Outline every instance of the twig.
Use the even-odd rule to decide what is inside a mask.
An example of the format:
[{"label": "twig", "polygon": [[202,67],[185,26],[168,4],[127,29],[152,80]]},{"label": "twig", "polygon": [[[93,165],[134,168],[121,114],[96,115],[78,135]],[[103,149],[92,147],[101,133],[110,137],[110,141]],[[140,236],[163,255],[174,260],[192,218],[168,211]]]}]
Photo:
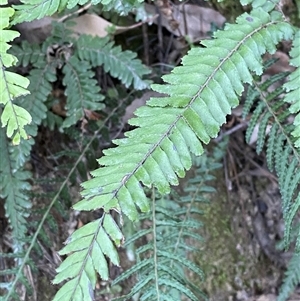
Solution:
[{"label": "twig", "polygon": [[69,18],[70,17],[74,15],[80,14],[82,12],[88,9],[88,8],[93,4],[89,3],[84,6],[80,8],[76,11],[68,14],[64,16],[57,20],[57,22],[62,22]]}]

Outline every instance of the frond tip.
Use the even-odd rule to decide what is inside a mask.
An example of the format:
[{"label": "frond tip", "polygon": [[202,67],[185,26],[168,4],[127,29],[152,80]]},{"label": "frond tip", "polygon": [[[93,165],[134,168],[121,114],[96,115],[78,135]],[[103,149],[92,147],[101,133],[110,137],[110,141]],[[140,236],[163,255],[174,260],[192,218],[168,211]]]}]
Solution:
[{"label": "frond tip", "polygon": [[123,236],[118,226],[109,214],[104,214],[101,218],[90,223],[82,227],[73,233],[68,239],[67,244],[58,254],[65,255],[72,252],[57,270],[58,274],[53,281],[54,285],[65,280],[70,279],[58,292],[53,300],[54,301],[82,300],[80,301],[94,300],[93,295],[93,290],[95,289],[97,278],[96,271],[100,275],[102,279],[107,280],[109,276],[107,261],[105,257],[109,258],[114,265],[119,265],[119,257],[115,247],[120,246]]}]

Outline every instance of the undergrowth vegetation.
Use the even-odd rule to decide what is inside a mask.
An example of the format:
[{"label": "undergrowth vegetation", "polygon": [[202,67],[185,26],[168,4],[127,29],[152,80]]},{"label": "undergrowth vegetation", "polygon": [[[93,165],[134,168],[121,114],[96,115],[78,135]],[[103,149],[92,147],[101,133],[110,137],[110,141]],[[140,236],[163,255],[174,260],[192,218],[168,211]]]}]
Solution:
[{"label": "undergrowth vegetation", "polygon": [[[102,12],[125,16],[133,12],[144,21],[149,19],[141,1],[76,1],[23,1],[18,5],[11,5],[6,0],[2,0],[0,11],[0,84],[1,89],[0,170],[0,193],[10,230],[9,249],[0,253],[6,263],[0,273],[0,288],[1,300],[22,300],[21,290],[31,293],[33,284],[29,282],[28,269],[36,270],[36,257],[43,253],[40,242],[51,247],[51,232],[59,233],[58,219],[67,219],[67,206],[79,212],[93,212],[92,217],[67,237],[64,247],[58,253],[63,261],[57,268],[53,282],[58,288],[53,301],[87,301],[96,299],[95,291],[104,281],[111,290],[106,293],[112,296],[113,287],[126,280],[132,284],[128,290],[114,296],[116,300],[205,300],[209,298],[199,287],[197,278],[204,279],[205,273],[193,258],[205,242],[199,233],[201,227],[202,203],[208,203],[209,195],[216,190],[210,184],[225,152],[225,142],[218,140],[207,150],[207,146],[219,133],[234,108],[241,104],[244,118],[249,120],[245,138],[248,143],[256,132],[256,153],[266,152],[266,165],[278,178],[285,229],[282,249],[292,248],[293,254],[277,300],[284,301],[300,282],[299,264],[300,236],[297,216],[300,206],[299,182],[300,144],[300,31],[285,17],[279,0],[240,0],[248,12],[239,15],[233,23],[226,23],[223,29],[215,31],[211,39],[202,40],[200,45],[193,46],[182,59],[181,64],[162,77],[164,83],[150,86],[162,96],[152,97],[146,104],[135,111],[135,117],[129,120],[128,131],[122,136],[124,122],[121,117],[137,91],[149,88],[154,77],[133,50],[124,50],[114,42],[114,32],[125,28],[111,26],[105,36],[93,36],[83,33],[78,36],[72,29],[72,18],[91,7]],[[52,180],[40,185],[51,185],[51,193],[44,195],[36,188],[38,183],[27,163],[35,157],[34,144],[40,142],[45,131],[52,131],[51,142],[63,136],[62,148],[51,156],[54,165]],[[40,19],[47,16],[55,16],[49,36],[39,44],[21,40],[13,41],[20,35],[13,26],[20,23]],[[263,58],[266,53],[273,55],[284,41],[292,41],[289,64],[292,71],[280,72],[263,79],[265,72],[276,60]],[[111,274],[112,266],[122,266],[124,259],[123,250],[135,263],[113,280]],[[188,176],[187,185],[179,192],[180,181],[192,168],[193,174]],[[80,198],[70,187],[79,180],[81,185]],[[173,11],[169,1],[163,1],[156,6]],[[36,207],[36,199],[44,201]]]}]

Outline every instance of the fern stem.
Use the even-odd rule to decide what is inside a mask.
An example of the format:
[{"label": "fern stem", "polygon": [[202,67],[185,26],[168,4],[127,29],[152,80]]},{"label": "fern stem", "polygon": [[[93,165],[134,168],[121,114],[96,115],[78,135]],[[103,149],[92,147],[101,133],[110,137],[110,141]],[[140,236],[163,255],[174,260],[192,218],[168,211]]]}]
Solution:
[{"label": "fern stem", "polygon": [[156,215],[155,206],[156,202],[155,197],[155,189],[153,186],[152,191],[152,212],[153,230],[153,243],[154,257],[153,255],[154,260],[155,278],[155,284],[157,296],[157,300],[160,300],[159,284],[158,282],[159,278],[158,273],[158,266],[157,249],[156,230]]},{"label": "fern stem", "polygon": [[44,214],[34,235],[29,246],[25,255],[22,263],[19,267],[14,280],[9,291],[4,300],[5,301],[10,301],[10,298],[22,274],[22,270],[23,270],[36,241],[41,230],[51,210],[64,188],[67,184],[71,176],[76,169],[78,164],[79,164],[90,147],[92,143],[97,136],[103,128],[106,123],[113,115],[123,104],[124,101],[121,101],[119,105],[113,109],[104,121],[102,125],[94,134],[88,143],[83,150],[81,154],[76,161],[74,165],[61,185],[58,191],[52,200],[48,208]]}]

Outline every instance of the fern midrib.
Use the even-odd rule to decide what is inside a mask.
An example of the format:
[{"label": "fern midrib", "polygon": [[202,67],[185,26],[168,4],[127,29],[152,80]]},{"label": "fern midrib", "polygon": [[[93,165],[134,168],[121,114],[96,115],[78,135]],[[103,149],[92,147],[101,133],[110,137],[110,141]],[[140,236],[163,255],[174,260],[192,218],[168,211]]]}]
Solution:
[{"label": "fern midrib", "polygon": [[155,286],[157,298],[155,298],[159,301],[160,299],[160,294],[159,285],[158,280],[159,282],[158,267],[158,256],[157,252],[158,246],[157,248],[156,225],[156,211],[155,207],[156,203],[155,196],[155,191],[153,187],[152,190],[152,213],[153,231],[153,249],[154,255],[153,253],[154,263],[155,282]]},{"label": "fern midrib", "polygon": [[93,238],[91,243],[87,251],[87,256],[83,259],[80,271],[78,274],[79,275],[76,282],[76,285],[74,285],[73,290],[71,297],[71,299],[72,301],[75,293],[76,293],[77,287],[78,287],[82,276],[88,259],[92,250],[94,246],[94,243],[96,243],[96,239],[101,228],[103,223],[104,218],[106,214],[105,212],[99,220],[99,224],[95,233],[93,234]]},{"label": "fern midrib", "polygon": [[[41,86],[43,86],[42,82],[47,81],[44,75],[45,73],[46,75],[48,68],[52,65],[50,64],[49,63],[44,66],[43,70],[39,79],[39,81],[37,81],[35,85],[35,89],[30,92],[32,93],[28,95],[32,95],[32,101],[27,101],[27,103],[29,102],[27,111],[32,112],[34,112],[34,110],[32,109],[36,101],[40,101],[42,99],[39,99],[35,96],[37,91],[39,91]],[[37,123],[37,120],[36,116],[34,117],[32,121],[37,124],[39,125],[41,121],[40,119]],[[47,99],[47,95],[43,100],[44,103]]]},{"label": "fern midrib", "polygon": [[[192,195],[191,201],[188,206],[188,209],[186,213],[182,222],[183,226],[188,219],[190,215],[191,208],[194,208],[195,198],[196,200],[197,195],[199,195],[200,190],[204,182],[205,181],[201,181],[197,186],[197,188]],[[180,229],[176,244],[175,244],[173,253],[176,253],[180,242],[184,227],[182,226]],[[170,267],[172,268],[174,260],[172,258]],[[206,170],[205,174],[207,175],[209,172],[209,170]]]},{"label": "fern midrib", "polygon": [[[84,114],[84,100],[85,98],[83,93],[82,90],[80,79],[78,73],[75,68],[73,68],[72,64],[68,63],[68,61],[66,61],[67,64],[71,69],[74,73],[75,74],[75,78],[77,85],[78,88],[80,93],[80,98],[81,108],[83,116],[84,116],[85,112]],[[68,116],[69,116],[72,115],[69,113],[73,113],[74,112],[69,112],[69,110],[66,112],[68,112]]]},{"label": "fern midrib", "polygon": [[262,25],[254,30],[252,32],[245,36],[246,37],[237,43],[237,44],[220,63],[215,69],[198,91],[191,99],[189,103],[183,108],[183,112],[176,117],[175,121],[171,124],[166,132],[162,136],[158,141],[158,142],[154,144],[137,165],[132,172],[127,174],[126,179],[122,180],[119,187],[115,191],[112,196],[111,200],[118,195],[121,188],[125,186],[128,181],[137,171],[152,154],[156,150],[159,145],[161,145],[165,138],[167,138],[174,128],[179,120],[184,117],[184,112],[189,109],[194,102],[201,94],[204,88],[206,88],[211,80],[213,80],[215,73],[220,70],[223,64],[232,56],[233,56],[240,46],[250,37],[255,34],[262,29],[269,26],[280,22],[278,21],[272,21]]}]

